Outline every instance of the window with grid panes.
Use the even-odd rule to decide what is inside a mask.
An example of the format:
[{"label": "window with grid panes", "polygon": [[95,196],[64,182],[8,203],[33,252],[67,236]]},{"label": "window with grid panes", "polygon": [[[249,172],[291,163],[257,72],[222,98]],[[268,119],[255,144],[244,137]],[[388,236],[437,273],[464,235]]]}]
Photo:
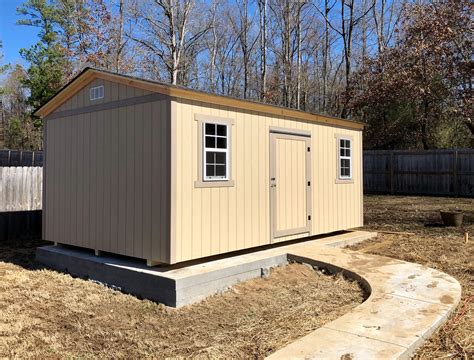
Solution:
[{"label": "window with grid panes", "polygon": [[339,179],[352,179],[352,164],[351,141],[350,139],[340,138],[339,141]]},{"label": "window with grid panes", "polygon": [[204,162],[203,171],[203,181],[217,181],[228,180],[229,172],[229,148],[228,125],[212,123],[203,123],[203,158]]}]

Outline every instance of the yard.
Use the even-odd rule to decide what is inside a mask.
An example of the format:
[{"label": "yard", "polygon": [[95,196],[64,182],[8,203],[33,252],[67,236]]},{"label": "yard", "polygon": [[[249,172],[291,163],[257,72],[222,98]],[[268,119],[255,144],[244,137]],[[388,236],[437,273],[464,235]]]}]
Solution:
[{"label": "yard", "polygon": [[[147,357],[249,358],[261,358],[349,311],[363,301],[364,295],[358,284],[340,277],[321,274],[303,265],[295,264],[273,270],[268,278],[249,281],[195,305],[176,310],[112,290],[94,282],[73,278],[68,275],[40,268],[34,262],[34,248],[43,243],[38,241],[17,243],[0,242],[0,357],[34,357],[45,358],[95,357],[114,358]],[[405,233],[381,233],[377,238],[352,247],[360,251],[390,256],[427,265],[452,275],[460,281],[463,287],[462,303],[450,319],[417,353],[417,358],[469,358],[474,353],[473,298],[473,238],[465,244],[464,233],[469,232],[474,239],[474,199],[373,196],[364,198],[366,229]],[[438,209],[458,207],[466,211],[465,226],[461,229],[440,227]]]},{"label": "yard", "polygon": [[[415,357],[425,359],[452,359],[472,359],[474,355],[474,272],[473,264],[474,256],[474,199],[421,197],[366,196],[364,200],[365,206],[365,228],[390,232],[405,232],[409,234],[399,234],[379,233],[378,237],[352,247],[352,249],[373,254],[384,255],[403,260],[422,264],[450,274],[461,283],[463,291],[461,303],[455,312],[439,331],[433,335],[417,353]],[[463,228],[448,228],[440,226],[439,209],[447,209],[459,208],[465,211],[464,224]],[[469,242],[465,243],[465,232],[469,232],[470,236]]]},{"label": "yard", "polygon": [[268,278],[252,280],[234,287],[229,291],[212,297],[200,303],[177,310],[121,293],[92,282],[73,278],[68,275],[39,268],[34,263],[34,248],[42,242],[28,242],[20,246],[9,243],[0,243],[0,357],[69,358],[88,358],[92,357],[111,358],[171,357],[184,358],[261,358],[344,314],[362,302],[364,294],[358,284],[337,276],[327,276],[298,263],[274,269]]}]

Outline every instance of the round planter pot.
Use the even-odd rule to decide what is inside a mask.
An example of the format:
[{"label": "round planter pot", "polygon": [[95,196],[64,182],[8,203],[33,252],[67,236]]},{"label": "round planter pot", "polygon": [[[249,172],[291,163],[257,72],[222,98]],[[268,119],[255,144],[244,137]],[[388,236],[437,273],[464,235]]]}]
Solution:
[{"label": "round planter pot", "polygon": [[458,227],[462,226],[463,218],[463,212],[462,210],[458,210],[446,211],[441,210],[440,213],[442,219],[445,226],[453,226]]}]

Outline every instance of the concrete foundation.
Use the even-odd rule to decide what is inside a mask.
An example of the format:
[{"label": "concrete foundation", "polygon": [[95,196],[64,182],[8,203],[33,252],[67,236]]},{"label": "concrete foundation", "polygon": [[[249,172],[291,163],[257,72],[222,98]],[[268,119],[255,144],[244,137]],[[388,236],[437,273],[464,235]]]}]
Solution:
[{"label": "concrete foundation", "polygon": [[[299,244],[294,244],[263,250],[259,250],[241,255],[232,255],[216,260],[210,260],[186,265],[149,267],[144,262],[135,259],[105,254],[101,252],[96,256],[94,251],[64,246],[45,246],[37,249],[36,260],[48,267],[83,278],[92,279],[139,297],[149,299],[173,307],[179,307],[194,303],[240,282],[268,274],[268,268],[288,264],[288,251]],[[349,232],[314,240],[306,241],[302,244],[319,244],[327,246],[340,246],[361,241],[373,236],[373,233],[361,232]]]},{"label": "concrete foundation", "polygon": [[51,268],[69,273],[82,278],[92,279],[113,287],[124,292],[165,304],[172,307],[179,307],[193,303],[235,284],[239,282],[262,276],[269,268],[288,263],[286,254],[279,255],[239,264],[235,264],[228,267],[215,269],[182,277],[179,270],[168,268],[150,268],[139,261],[128,259],[121,259],[111,256],[96,256],[91,252],[84,250],[59,246],[45,246],[37,249],[36,256],[37,261]]}]

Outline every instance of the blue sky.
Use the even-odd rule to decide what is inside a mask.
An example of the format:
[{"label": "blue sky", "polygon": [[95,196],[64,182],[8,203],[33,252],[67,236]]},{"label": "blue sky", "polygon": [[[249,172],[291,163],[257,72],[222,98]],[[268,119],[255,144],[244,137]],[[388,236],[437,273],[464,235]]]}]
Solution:
[{"label": "blue sky", "polygon": [[37,34],[38,33],[37,29],[33,27],[16,25],[16,22],[19,18],[16,13],[16,8],[24,2],[23,0],[0,0],[0,39],[3,43],[4,62],[17,63],[24,63],[19,53],[20,48],[27,48],[38,41]]}]

